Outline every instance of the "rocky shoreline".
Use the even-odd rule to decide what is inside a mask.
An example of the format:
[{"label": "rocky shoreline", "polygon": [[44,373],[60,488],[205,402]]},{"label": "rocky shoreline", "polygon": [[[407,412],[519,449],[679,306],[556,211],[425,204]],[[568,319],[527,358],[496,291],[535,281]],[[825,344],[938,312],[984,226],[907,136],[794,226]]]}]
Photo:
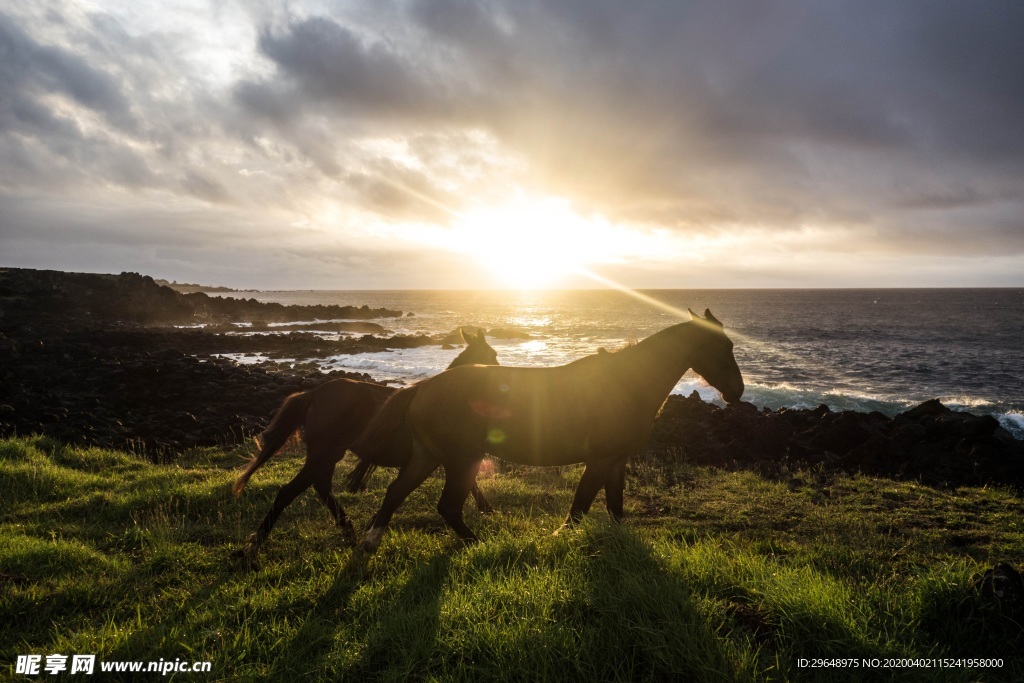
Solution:
[{"label": "rocky shoreline", "polygon": [[61,318],[108,323],[131,323],[147,325],[178,325],[243,321],[273,323],[340,319],[359,320],[402,317],[402,311],[386,309],[371,309],[367,306],[288,306],[249,299],[212,297],[202,292],[182,293],[156,283],[153,278],[135,273],[111,275],[11,268],[0,268],[0,310],[4,315],[3,321],[14,318],[43,320]]},{"label": "rocky shoreline", "polygon": [[48,335],[34,340],[5,340],[0,350],[0,435],[43,433],[69,443],[143,451],[153,461],[166,461],[183,448],[235,444],[261,431],[283,401],[290,393],[315,387],[327,379],[344,376],[371,382],[370,376],[339,372],[323,374],[312,363],[283,369],[278,363],[241,364],[205,353],[184,352],[174,347],[185,338],[175,333],[78,331],[65,335]]},{"label": "rocky shoreline", "polygon": [[[363,335],[335,340],[295,329],[386,333],[386,327],[366,320],[400,317],[403,312],[354,306],[286,306],[179,293],[137,274],[103,275],[0,268],[0,436],[44,434],[69,443],[135,450],[155,461],[165,461],[184,448],[234,444],[262,430],[286,396],[340,376],[374,382],[368,375],[340,372],[322,373],[315,363],[237,363],[219,354],[260,355],[269,358],[316,358],[441,343],[428,337]],[[351,319],[347,321],[315,325],[286,325],[287,334],[240,335],[234,322],[265,330],[270,322]],[[204,329],[180,329],[173,325],[205,323]]]},{"label": "rocky shoreline", "polygon": [[920,481],[929,485],[956,486],[1002,484],[1024,490],[1024,441],[1017,440],[993,418],[952,410],[933,399],[892,418],[878,412],[864,413],[853,411],[832,412],[825,404],[813,409],[759,410],[751,403],[738,403],[723,408],[704,402],[695,392],[688,397],[670,396],[655,423],[647,455],[659,460],[681,459],[694,464],[730,468],[750,469],[770,477],[780,477],[799,467],[826,474],[856,473]]},{"label": "rocky shoreline", "polygon": [[[136,274],[106,276],[0,269],[0,436],[43,434],[71,443],[135,450],[158,462],[190,447],[234,444],[262,430],[287,395],[341,376],[373,381],[372,377],[337,371],[324,375],[314,363],[236,363],[217,354],[261,354],[271,358],[313,358],[443,343],[443,338],[368,335],[338,340],[324,339],[313,330],[326,330],[324,324],[302,325],[311,331],[256,337],[232,334],[234,322],[266,323],[269,319],[316,320],[309,307],[272,307],[226,304],[207,330],[187,330],[139,322],[155,318],[196,321],[223,304],[192,305],[187,297]],[[657,419],[645,457],[659,461],[682,460],[699,465],[751,469],[774,478],[800,466],[824,473],[857,472],[951,486],[995,484],[1024,488],[1024,442],[1014,439],[994,418],[953,411],[933,400],[893,418],[878,413],[832,412],[825,405],[813,410],[759,410],[748,402],[719,408],[694,395],[670,397]],[[334,307],[322,317],[386,318],[403,313],[363,307]]]}]

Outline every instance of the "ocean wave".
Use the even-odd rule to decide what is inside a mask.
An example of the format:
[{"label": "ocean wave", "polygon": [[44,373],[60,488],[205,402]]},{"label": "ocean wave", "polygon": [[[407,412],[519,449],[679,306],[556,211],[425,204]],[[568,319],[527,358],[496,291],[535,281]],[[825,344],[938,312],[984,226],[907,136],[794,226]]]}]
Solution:
[{"label": "ocean wave", "polygon": [[1000,423],[1002,427],[1018,439],[1024,440],[1024,415],[1019,411],[1010,411],[995,416]]},{"label": "ocean wave", "polygon": [[[879,412],[892,417],[923,403],[928,397],[899,397],[836,389],[821,391],[793,386],[787,383],[748,383],[742,399],[761,408],[766,407],[775,410],[780,408],[811,409],[823,404],[833,411]],[[949,409],[980,415],[990,415],[998,420],[1001,426],[1016,438],[1024,440],[1024,413],[1018,410],[1009,410],[985,398],[966,395],[946,395],[938,398]],[[710,401],[722,405],[718,392],[698,378],[689,381],[686,377],[672,393],[688,394],[695,387],[706,402],[710,394],[714,400]]]},{"label": "ocean wave", "polygon": [[431,346],[417,348],[347,355],[333,356],[321,362],[321,367],[325,370],[342,370],[352,372],[368,373],[376,379],[406,385],[434,375],[444,370],[457,355],[453,351]]},{"label": "ocean wave", "polygon": [[293,363],[298,360],[293,358],[271,359],[267,354],[257,353],[218,353],[211,355],[214,357],[225,358],[233,361],[239,364],[246,365],[256,364],[271,360],[276,363]]}]

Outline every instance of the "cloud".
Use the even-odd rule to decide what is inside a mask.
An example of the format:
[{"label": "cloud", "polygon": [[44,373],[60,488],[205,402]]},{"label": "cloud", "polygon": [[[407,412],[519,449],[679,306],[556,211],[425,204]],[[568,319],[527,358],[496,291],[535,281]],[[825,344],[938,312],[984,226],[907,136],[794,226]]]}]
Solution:
[{"label": "cloud", "polygon": [[[358,2],[328,7],[300,0],[289,3],[230,3],[191,7],[172,3],[128,13],[113,4],[92,13],[55,1],[45,11],[17,5],[0,14],[0,185],[8,197],[101,198],[178,216],[177,205],[201,212],[245,245],[247,211],[260,226],[267,216],[328,231],[349,250],[379,226],[396,236],[404,223],[445,226],[467,206],[498,204],[517,193],[564,197],[582,214],[686,238],[736,235],[766,252],[774,236],[793,251],[807,229],[829,237],[814,248],[845,256],[852,277],[875,273],[858,254],[897,254],[906,259],[1024,255],[1024,40],[1024,7],[1017,3],[853,2],[657,2],[640,8],[610,1],[414,0],[399,4]],[[174,233],[159,231],[141,241],[173,248]]]},{"label": "cloud", "polygon": [[104,70],[93,67],[76,54],[63,48],[42,44],[34,40],[6,15],[0,13],[0,76],[6,87],[2,100],[5,127],[12,124],[29,131],[39,126],[44,130],[53,125],[51,113],[39,105],[38,96],[51,93],[64,95],[123,127],[131,127],[132,121],[129,104],[117,79]]}]

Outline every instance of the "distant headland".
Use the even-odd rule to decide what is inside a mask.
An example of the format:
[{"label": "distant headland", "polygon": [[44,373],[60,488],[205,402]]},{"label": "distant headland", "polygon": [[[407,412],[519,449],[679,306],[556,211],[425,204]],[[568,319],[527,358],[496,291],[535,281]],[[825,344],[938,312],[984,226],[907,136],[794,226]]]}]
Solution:
[{"label": "distant headland", "polygon": [[249,299],[213,297],[202,291],[183,292],[139,273],[97,274],[14,268],[0,268],[0,308],[8,318],[26,314],[34,317],[59,315],[63,318],[156,325],[182,325],[206,323],[248,322],[277,323],[316,320],[360,320],[402,317],[402,311],[380,308],[372,309],[367,306],[337,305],[288,306]]},{"label": "distant headland", "polygon": [[223,293],[236,292],[240,290],[222,286],[214,286],[190,283],[179,283],[176,281],[169,281],[165,279],[154,279],[155,283],[162,286],[167,287],[183,294],[200,293]]}]

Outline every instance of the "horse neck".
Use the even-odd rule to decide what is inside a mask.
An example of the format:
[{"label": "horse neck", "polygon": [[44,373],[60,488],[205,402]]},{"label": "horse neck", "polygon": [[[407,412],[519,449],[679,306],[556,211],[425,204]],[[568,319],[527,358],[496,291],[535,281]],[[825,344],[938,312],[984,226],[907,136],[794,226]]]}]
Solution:
[{"label": "horse neck", "polygon": [[693,332],[692,323],[682,323],[648,337],[634,346],[615,354],[630,377],[634,381],[653,396],[657,396],[659,405],[691,366],[694,350]]},{"label": "horse neck", "polygon": [[483,360],[478,361],[474,358],[475,354],[471,351],[471,347],[467,346],[447,367],[447,370],[461,365],[472,364],[484,364]]}]

